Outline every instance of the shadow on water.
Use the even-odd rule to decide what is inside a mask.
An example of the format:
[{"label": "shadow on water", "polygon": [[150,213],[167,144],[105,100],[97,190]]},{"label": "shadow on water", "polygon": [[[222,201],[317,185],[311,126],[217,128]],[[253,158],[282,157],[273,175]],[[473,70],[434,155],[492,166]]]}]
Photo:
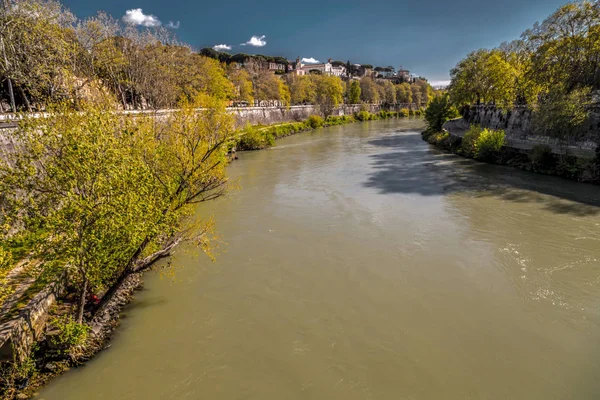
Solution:
[{"label": "shadow on water", "polygon": [[400,132],[396,135],[383,137],[368,141],[370,145],[388,148],[393,151],[371,155],[373,171],[364,186],[377,189],[382,193],[413,193],[425,196],[441,195],[458,192],[463,192],[475,197],[486,197],[491,196],[518,203],[538,203],[546,210],[559,214],[569,214],[577,216],[587,216],[600,214],[600,187],[569,181],[563,178],[551,177],[520,170],[514,168],[483,163],[442,152],[423,142],[419,134],[408,134]]}]

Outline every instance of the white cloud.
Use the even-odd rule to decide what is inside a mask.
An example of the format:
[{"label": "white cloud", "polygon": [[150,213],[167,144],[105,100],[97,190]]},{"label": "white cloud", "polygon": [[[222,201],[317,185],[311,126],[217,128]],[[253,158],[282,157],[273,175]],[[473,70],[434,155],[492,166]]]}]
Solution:
[{"label": "white cloud", "polygon": [[439,80],[435,81],[435,80],[429,82],[431,86],[436,87],[444,87],[449,85],[450,84],[450,80]]},{"label": "white cloud", "polygon": [[240,44],[243,46],[248,45],[258,47],[262,47],[266,45],[267,43],[265,39],[266,38],[265,34],[260,36],[252,36],[248,42]]},{"label": "white cloud", "polygon": [[174,21],[169,21],[169,22],[166,26],[167,28],[172,29],[179,29],[180,25],[180,21],[172,22]]},{"label": "white cloud", "polygon": [[316,64],[320,63],[320,61],[312,57],[308,58],[302,58],[302,62],[304,63],[311,64]]},{"label": "white cloud", "polygon": [[217,51],[222,51],[231,50],[232,48],[232,46],[231,45],[223,44],[220,44],[213,46],[213,49]]},{"label": "white cloud", "polygon": [[144,14],[141,8],[136,8],[138,9],[133,9],[127,10],[125,14],[122,18],[126,23],[134,25],[141,25],[147,27],[156,27],[161,25],[161,21],[157,17],[153,15],[148,15]]}]

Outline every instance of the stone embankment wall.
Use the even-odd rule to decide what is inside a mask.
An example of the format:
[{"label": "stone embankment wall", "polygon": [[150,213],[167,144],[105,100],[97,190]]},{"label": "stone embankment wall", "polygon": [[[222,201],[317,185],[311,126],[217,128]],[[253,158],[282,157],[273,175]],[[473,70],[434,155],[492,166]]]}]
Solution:
[{"label": "stone embankment wall", "polygon": [[[319,106],[313,105],[301,105],[303,106],[279,107],[251,107],[229,108],[230,112],[236,116],[236,126],[242,127],[248,124],[255,125],[267,125],[305,120],[312,115],[322,115]],[[403,108],[410,109],[417,109],[416,105],[412,104],[397,104],[385,105],[381,104],[349,105],[344,104],[334,109],[332,115],[338,116],[347,115],[351,115],[365,109],[371,113],[375,113],[382,110],[391,111],[398,111]]]},{"label": "stone embankment wall", "polygon": [[[235,115],[237,125],[243,126],[249,123],[253,125],[259,124],[264,125],[288,122],[299,121],[306,119],[311,115],[320,115],[321,113],[319,106],[313,105],[299,105],[301,106],[279,107],[232,107],[228,108],[229,112]],[[398,111],[403,108],[408,109],[414,109],[418,108],[416,104],[406,103],[400,103],[398,104],[359,104],[349,105],[343,104],[333,110],[333,115],[350,115],[365,109],[371,113],[375,113],[382,110],[391,111]],[[14,114],[0,114],[0,129],[13,129],[19,117]],[[129,114],[148,114],[157,116],[159,118],[175,111],[171,109],[148,111],[122,111],[122,113]],[[38,117],[42,117],[48,114],[42,113],[33,113],[29,116]]]},{"label": "stone embankment wall", "polygon": [[24,309],[20,310],[17,316],[0,323],[0,362],[11,361],[16,357],[18,360],[23,361],[29,353],[32,345],[43,335],[48,317],[48,310],[56,301],[60,296],[64,289],[64,279],[61,279],[56,282],[50,284],[32,298]]},{"label": "stone embankment wall", "polygon": [[[473,106],[463,115],[463,119],[470,124],[478,124],[485,128],[505,130],[507,140],[526,141],[547,144],[551,146],[559,146],[559,140],[551,137],[536,134],[535,123],[532,110],[527,106],[519,106],[507,111],[500,110],[494,106],[484,105]],[[600,143],[600,105],[591,107],[589,118],[582,126],[575,136],[575,138],[569,142],[569,146],[592,150],[596,148]]]}]

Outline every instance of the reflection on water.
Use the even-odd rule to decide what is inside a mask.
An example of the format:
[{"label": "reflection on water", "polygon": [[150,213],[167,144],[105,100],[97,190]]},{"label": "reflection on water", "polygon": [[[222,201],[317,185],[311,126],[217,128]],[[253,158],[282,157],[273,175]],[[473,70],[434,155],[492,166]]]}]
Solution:
[{"label": "reflection on water", "polygon": [[173,262],[183,266],[174,282],[149,274],[146,286],[129,308],[110,349],[85,366],[54,381],[38,396],[47,400],[96,399],[544,399],[594,399],[600,397],[600,269],[600,192],[598,188],[458,158],[435,150],[419,139],[420,120],[374,122],[330,128],[281,140],[274,150],[243,154],[230,170],[243,189],[199,211],[214,214],[226,245],[214,264],[181,250]]}]

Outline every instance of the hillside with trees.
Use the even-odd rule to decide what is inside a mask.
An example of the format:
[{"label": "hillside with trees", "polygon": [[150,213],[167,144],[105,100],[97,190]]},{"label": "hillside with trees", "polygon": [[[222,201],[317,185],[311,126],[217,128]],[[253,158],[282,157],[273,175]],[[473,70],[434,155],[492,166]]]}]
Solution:
[{"label": "hillside with trees", "polygon": [[[282,78],[287,71],[288,61],[283,57],[241,54],[230,55],[206,47],[198,52],[176,38],[172,31],[162,27],[139,27],[130,25],[103,12],[84,19],[79,19],[57,0],[6,0],[7,7],[0,9],[0,79],[1,83],[0,104],[2,111],[39,111],[56,102],[67,101],[76,108],[109,95],[115,99],[115,107],[122,109],[152,109],[173,108],[182,100],[190,100],[200,93],[235,103],[251,104],[255,101],[266,101],[281,105],[313,103],[317,100],[335,105],[348,101],[346,83],[338,78],[309,78],[310,84],[299,84],[289,77]],[[359,100],[367,102],[414,102],[424,106],[431,97],[432,89],[423,81],[413,84],[410,90],[392,87],[385,81],[360,83],[366,88]],[[269,63],[286,66],[275,75],[269,68]],[[398,97],[398,91],[412,95]]]}]

